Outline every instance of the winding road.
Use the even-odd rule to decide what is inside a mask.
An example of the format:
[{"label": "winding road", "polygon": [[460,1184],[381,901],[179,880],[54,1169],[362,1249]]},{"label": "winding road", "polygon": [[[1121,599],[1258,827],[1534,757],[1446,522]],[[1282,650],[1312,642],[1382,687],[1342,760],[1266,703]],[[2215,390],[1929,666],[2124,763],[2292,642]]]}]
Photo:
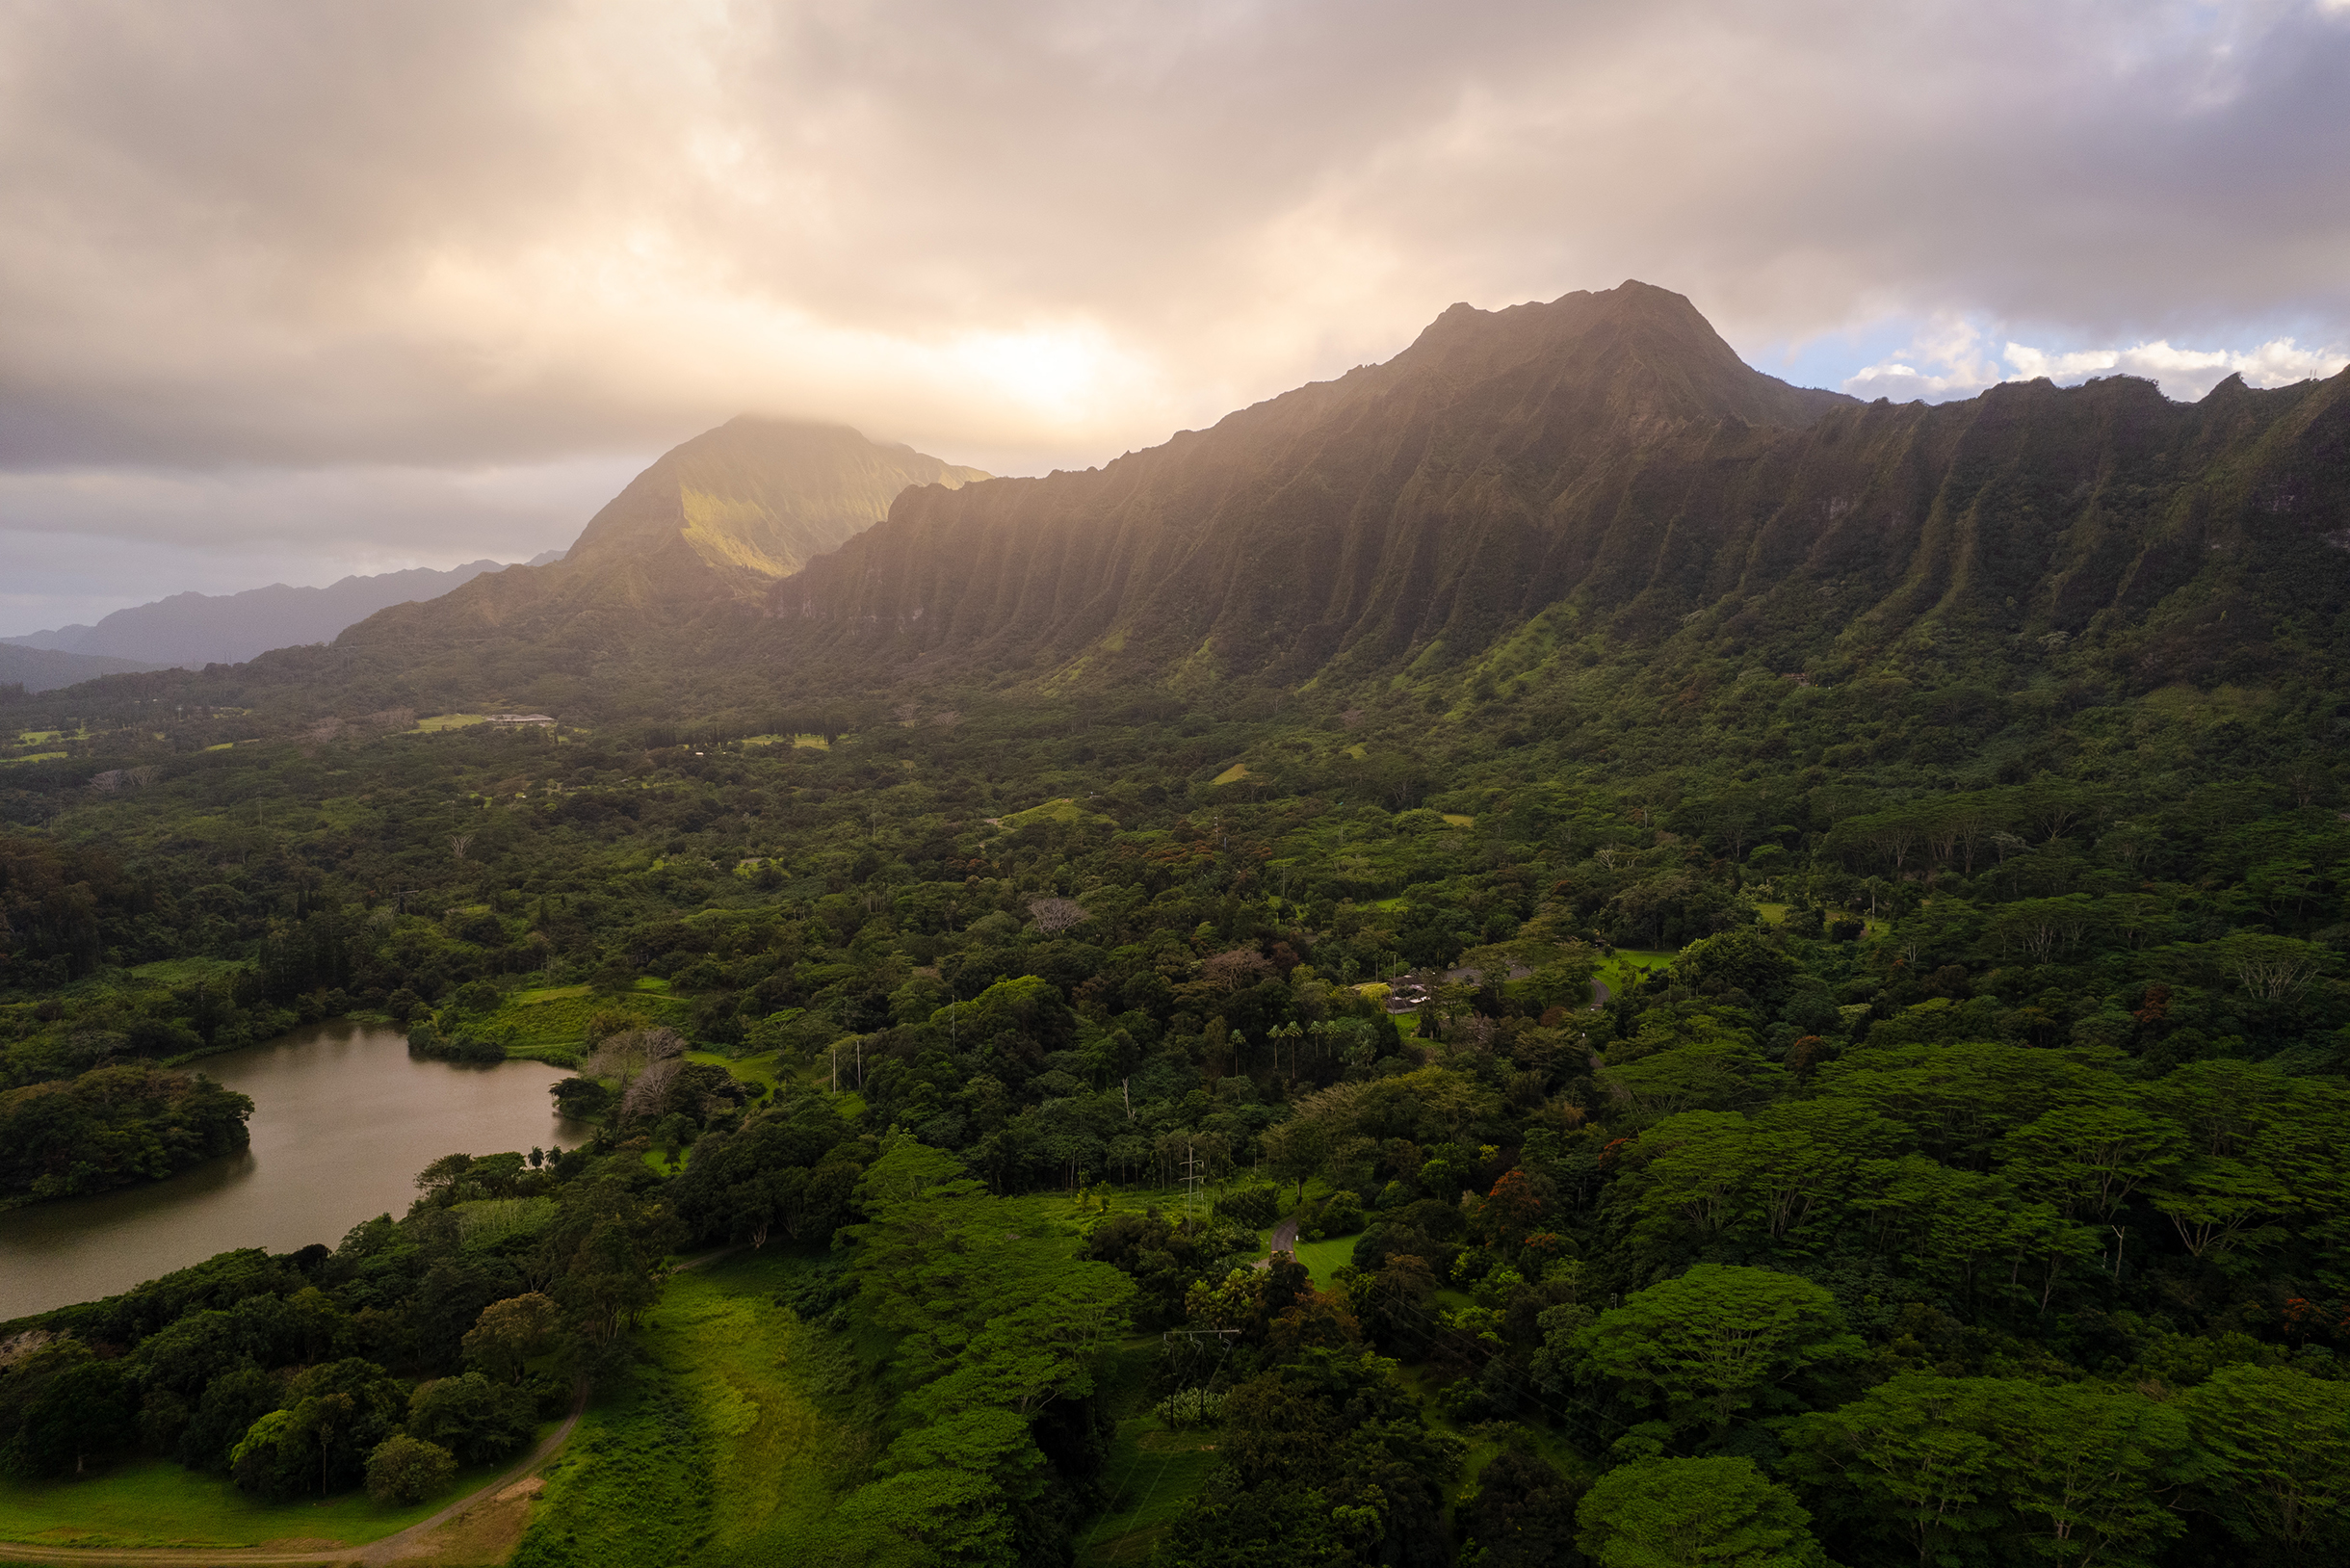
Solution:
[{"label": "winding road", "polygon": [[[57,1547],[0,1541],[0,1562],[66,1563],[94,1568],[220,1568],[248,1564],[287,1565],[349,1563],[386,1568],[417,1554],[430,1534],[484,1503],[496,1502],[528,1479],[559,1452],[579,1424],[590,1392],[583,1382],[564,1420],[521,1460],[495,1479],[410,1527],[364,1545],[347,1547],[334,1542],[306,1547],[288,1542],[241,1547],[116,1549]],[[739,1249],[729,1247],[706,1253],[674,1266],[672,1274],[700,1267]],[[1289,1228],[1293,1244],[1294,1222]]]}]

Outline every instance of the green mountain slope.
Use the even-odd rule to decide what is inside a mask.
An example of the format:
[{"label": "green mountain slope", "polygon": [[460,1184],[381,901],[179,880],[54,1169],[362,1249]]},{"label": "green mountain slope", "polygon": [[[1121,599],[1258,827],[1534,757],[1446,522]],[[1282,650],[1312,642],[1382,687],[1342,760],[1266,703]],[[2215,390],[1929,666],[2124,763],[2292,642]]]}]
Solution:
[{"label": "green mountain slope", "polygon": [[1184,690],[1237,676],[1286,684],[1459,666],[1547,611],[1577,630],[1638,643],[1695,637],[1783,669],[1837,679],[1880,659],[1967,648],[2004,654],[2086,636],[2118,645],[2154,681],[2262,667],[2288,621],[2304,636],[2350,588],[2342,530],[2350,498],[2350,376],[2259,393],[2232,379],[2196,405],[2172,404],[2145,380],[2007,384],[1962,404],[1892,405],[1794,389],[1743,366],[1681,296],[1632,283],[1491,314],[1455,306],[1393,361],[1286,395],[1097,470],[906,495],[884,523],[773,587],[770,610],[793,626],[791,663],[840,652],[861,669],[921,674],[1009,668],[1078,684],[1162,683]]}]

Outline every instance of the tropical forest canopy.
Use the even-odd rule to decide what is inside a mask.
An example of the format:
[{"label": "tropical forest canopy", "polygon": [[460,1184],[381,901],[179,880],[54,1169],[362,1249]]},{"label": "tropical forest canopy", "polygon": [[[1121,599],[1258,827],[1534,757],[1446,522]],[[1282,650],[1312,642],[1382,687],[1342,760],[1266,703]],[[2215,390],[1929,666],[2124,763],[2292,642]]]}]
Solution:
[{"label": "tropical forest canopy", "polygon": [[[497,582],[236,669],[123,676],[17,701],[0,794],[0,1195],[31,1202],[151,1179],[238,1145],[248,1107],[203,1077],[203,1057],[327,1015],[397,1021],[420,1053],[561,1061],[557,1102],[595,1130],[573,1151],[467,1151],[421,1174],[416,1206],[294,1255],[231,1254],[120,1296],[0,1328],[0,1444],[17,1475],[57,1477],[155,1454],[286,1499],[364,1485],[414,1496],[515,1447],[585,1379],[611,1424],[549,1491],[516,1560],[558,1563],[579,1544],[717,1560],[1603,1563],[2327,1562],[2350,1549],[2350,1195],[2349,782],[2339,685],[2349,381],[2168,405],[2140,384],[2014,388],[1944,409],[1864,407],[1726,367],[1653,292],[1435,327],[1408,355],[1089,474],[925,489],[763,600],[677,564],[627,604],[557,578],[563,616],[498,633]],[[708,1401],[630,1336],[665,1320],[666,1260],[732,1245],[786,1259],[743,1320],[796,1335],[810,1408],[837,1429],[811,1513],[750,1503],[759,1407]],[[918,546],[951,523],[994,553],[958,610]],[[633,1545],[612,1500],[629,1488],[675,1516]],[[1228,523],[1287,556],[1216,555]],[[1108,566],[1060,548],[1082,536],[1127,552]],[[454,721],[541,707],[554,726]]]}]

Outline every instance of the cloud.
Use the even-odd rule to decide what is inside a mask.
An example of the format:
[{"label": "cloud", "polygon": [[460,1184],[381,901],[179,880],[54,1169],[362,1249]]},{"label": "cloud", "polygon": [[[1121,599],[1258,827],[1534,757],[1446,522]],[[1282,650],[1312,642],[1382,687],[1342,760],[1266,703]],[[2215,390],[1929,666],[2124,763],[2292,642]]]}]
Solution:
[{"label": "cloud", "polygon": [[2126,347],[2055,352],[2007,340],[1994,360],[1986,347],[1989,334],[1970,323],[1935,323],[1900,353],[1867,366],[1842,381],[1843,390],[1861,397],[1933,402],[1971,397],[1998,382],[2045,378],[2065,385],[2106,375],[2134,376],[2156,381],[2168,397],[2180,401],[2198,401],[2230,375],[2239,375],[2253,387],[2273,387],[2337,374],[2350,366],[2350,355],[2337,349],[2306,349],[2289,337],[2275,338],[2247,351],[2180,349],[2164,339]]},{"label": "cloud", "polygon": [[[1687,293],[1735,344],[1804,343],[1894,320],[1989,322],[2022,344],[2350,342],[2350,10],[2311,0],[1919,0],[1915,3],[1524,0],[1439,8],[1399,0],[526,0],[319,7],[308,0],[86,0],[0,9],[0,467],[20,473],[385,472],[534,468],[589,455],[650,454],[741,410],[820,415],[1003,473],[1087,463],[1397,349],[1454,300],[1492,307],[1638,276]],[[1872,366],[1885,384],[1973,374],[1937,360]]]},{"label": "cloud", "polygon": [[96,0],[0,19],[0,184],[16,218],[0,237],[0,276],[13,302],[0,457],[8,463],[502,461],[669,440],[744,406],[826,413],[944,447],[1044,456],[1116,448],[1392,349],[1454,298],[1494,305],[1641,275],[1689,293],[1734,335],[1789,337],[1934,309],[2173,341],[2285,308],[2350,321],[2338,85],[2350,68],[2350,25],[2313,7],[2025,3],[1423,7],[1388,0],[1254,5],[882,3],[854,7],[562,2],[353,8],[203,0],[160,9]]}]

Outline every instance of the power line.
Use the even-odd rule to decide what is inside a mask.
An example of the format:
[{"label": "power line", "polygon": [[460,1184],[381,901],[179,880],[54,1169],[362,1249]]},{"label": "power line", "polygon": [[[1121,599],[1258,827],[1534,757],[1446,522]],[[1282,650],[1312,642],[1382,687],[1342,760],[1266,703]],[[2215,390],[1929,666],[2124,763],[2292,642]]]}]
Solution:
[{"label": "power line", "polygon": [[[1175,1329],[1162,1332],[1162,1342],[1168,1348],[1170,1372],[1174,1365],[1174,1347],[1177,1335],[1190,1342],[1213,1336],[1221,1343],[1221,1352],[1207,1383],[1200,1391],[1203,1403],[1218,1378],[1240,1330],[1198,1330]],[[1084,1544],[1090,1549],[1115,1514],[1115,1504],[1142,1462],[1141,1434],[1137,1432],[1136,1456],[1126,1474],[1110,1495],[1103,1516]],[[1139,1518],[1174,1462],[1177,1450],[1170,1449],[1142,1498],[1125,1512],[1129,1518]]]}]

